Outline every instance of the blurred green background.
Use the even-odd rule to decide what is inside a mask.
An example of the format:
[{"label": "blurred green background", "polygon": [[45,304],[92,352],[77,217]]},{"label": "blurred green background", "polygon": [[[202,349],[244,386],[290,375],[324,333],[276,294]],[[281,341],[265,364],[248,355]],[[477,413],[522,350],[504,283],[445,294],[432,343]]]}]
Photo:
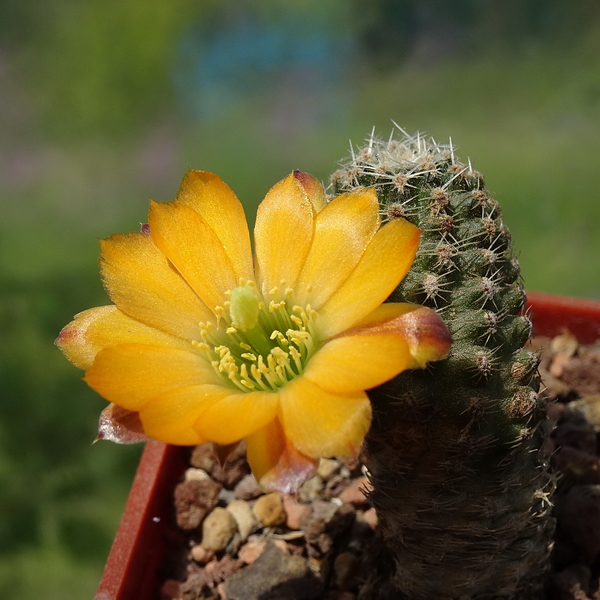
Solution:
[{"label": "blurred green background", "polygon": [[308,171],[324,181],[349,150],[349,139],[359,143],[372,129],[387,137],[393,119],[410,132],[423,131],[444,142],[451,136],[463,161],[470,157],[502,204],[520,256],[527,289],[600,299],[600,57],[600,4],[595,0],[372,0],[205,1],[179,0],[55,0],[48,2],[1,0],[0,7],[0,325],[0,597],[21,600],[93,598],[141,449],[103,443],[92,446],[98,413],[105,404],[80,381],[81,374],[51,344],[61,328],[80,310],[107,302],[97,271],[97,238],[137,229],[146,216],[147,198],[171,200],[187,167],[211,170],[222,176],[245,202],[250,216],[268,188],[295,168]]}]

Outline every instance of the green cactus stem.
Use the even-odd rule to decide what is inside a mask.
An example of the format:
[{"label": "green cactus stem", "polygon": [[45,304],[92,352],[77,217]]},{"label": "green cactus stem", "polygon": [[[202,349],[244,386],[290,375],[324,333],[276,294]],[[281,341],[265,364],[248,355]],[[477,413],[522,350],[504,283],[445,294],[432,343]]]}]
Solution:
[{"label": "green cactus stem", "polygon": [[532,331],[531,321],[523,312],[526,299],[508,229],[503,223],[500,207],[486,189],[482,175],[456,158],[452,144],[443,145],[419,135],[410,136],[399,128],[400,136],[384,141],[371,136],[331,178],[332,191],[338,194],[363,186],[376,187],[384,220],[404,217],[423,231],[419,250],[411,271],[388,300],[420,303],[438,310],[455,340],[449,357],[422,370],[407,372],[370,393],[374,409],[373,426],[366,439],[365,452],[373,488],[370,499],[378,514],[384,548],[362,593],[362,598],[398,598],[414,600],[534,600],[542,598],[554,526],[550,513],[554,482],[548,470],[545,442],[550,430],[545,403],[538,399],[537,356],[523,348]]}]

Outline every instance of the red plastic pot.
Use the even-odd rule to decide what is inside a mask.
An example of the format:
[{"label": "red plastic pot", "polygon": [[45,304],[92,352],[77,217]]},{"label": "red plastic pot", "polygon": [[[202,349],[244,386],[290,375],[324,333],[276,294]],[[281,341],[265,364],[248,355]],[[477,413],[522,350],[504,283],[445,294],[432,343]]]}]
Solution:
[{"label": "red plastic pot", "polygon": [[[185,449],[153,441],[148,443],[143,453],[131,490],[120,525],[113,543],[95,599],[100,600],[150,600],[156,597],[159,586],[159,566],[168,546],[166,521],[168,517],[171,502],[172,490],[186,468]],[[566,329],[576,336],[581,343],[592,343],[600,338],[600,302],[530,292],[528,303],[536,335],[553,336]]]}]

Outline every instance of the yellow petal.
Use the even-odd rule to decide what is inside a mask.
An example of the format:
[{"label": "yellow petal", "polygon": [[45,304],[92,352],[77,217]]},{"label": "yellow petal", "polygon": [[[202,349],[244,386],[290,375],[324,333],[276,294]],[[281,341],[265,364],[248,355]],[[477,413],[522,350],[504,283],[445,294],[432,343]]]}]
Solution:
[{"label": "yellow petal", "polygon": [[375,189],[363,189],[336,197],[317,214],[315,221],[315,231],[312,244],[298,282],[295,287],[297,303],[304,305],[308,302],[317,310],[347,278],[360,261],[369,243],[379,227],[379,205]]},{"label": "yellow petal", "polygon": [[169,263],[167,259],[154,244],[150,236],[143,233],[132,233],[124,235],[114,235],[105,240],[101,240],[101,252],[100,265],[105,286],[110,297],[120,310],[129,316],[150,326],[183,338],[194,339],[198,336],[198,322],[214,318],[213,314]]},{"label": "yellow petal", "polygon": [[[301,183],[293,173],[272,187],[258,208],[254,232],[257,269],[261,283],[261,291],[265,299],[278,299],[277,295],[269,296],[269,292],[277,288],[294,286],[309,250],[313,235],[314,225],[314,208]],[[285,280],[286,284],[281,285],[281,280]]]},{"label": "yellow petal", "polygon": [[195,423],[195,428],[203,438],[224,445],[231,444],[245,438],[260,429],[264,427],[276,417],[279,400],[278,393],[259,392],[233,393],[208,406]]},{"label": "yellow petal", "polygon": [[196,353],[163,346],[154,346],[142,344],[122,344],[106,348],[98,353],[92,366],[87,370],[84,379],[90,386],[106,399],[126,409],[137,411],[149,400],[167,391],[181,387],[211,383],[219,384],[220,380],[212,368],[204,358]]},{"label": "yellow petal", "polygon": [[195,210],[184,204],[176,202],[151,202],[148,220],[153,241],[156,245],[171,262],[184,279],[208,307],[214,310],[216,306],[222,306],[227,299],[225,292],[233,290],[238,284],[238,279],[222,243],[209,225]]},{"label": "yellow petal", "polygon": [[232,390],[220,385],[206,384],[202,385],[192,385],[169,390],[158,395],[144,405],[139,414],[146,435],[154,439],[167,443],[179,445],[195,445],[207,442],[210,438],[203,437],[194,426],[199,417],[206,407],[231,393]]},{"label": "yellow petal", "polygon": [[295,493],[302,483],[315,473],[318,461],[308,457],[299,452],[285,436],[280,421],[276,419],[246,439],[247,458],[253,473],[259,484],[266,491],[278,491],[282,493]]},{"label": "yellow petal", "polygon": [[190,348],[189,342],[163,332],[129,317],[119,310],[115,305],[92,308],[76,315],[73,321],[63,328],[58,337],[56,343],[70,361],[76,366],[82,369],[86,369],[91,366],[97,353],[105,347],[125,343],[138,343],[160,345],[175,347],[185,350]]},{"label": "yellow petal", "polygon": [[281,398],[280,408],[281,420],[285,435],[300,452],[312,458],[339,456],[355,456],[359,453],[362,443],[371,423],[371,405],[365,392],[356,392],[351,395],[338,395],[327,391],[303,377],[299,377],[282,388],[279,393]]},{"label": "yellow petal", "polygon": [[395,219],[385,225],[376,233],[356,268],[341,286],[319,310],[318,328],[322,339],[328,339],[351,327],[371,312],[387,298],[410,269],[419,244],[420,232],[418,228],[403,219]]},{"label": "yellow petal", "polygon": [[190,170],[184,177],[179,191],[177,195],[177,202],[188,205],[201,215],[220,240],[238,278],[243,277],[247,279],[253,279],[253,270],[249,231],[243,207],[231,188],[218,176],[210,172]]},{"label": "yellow petal", "polygon": [[410,357],[407,343],[401,336],[382,333],[378,335],[356,335],[337,338],[326,343],[310,360],[303,374],[308,379],[330,393],[344,395],[373,388],[391,379],[406,368]]},{"label": "yellow petal", "polygon": [[446,326],[438,314],[433,310],[419,305],[404,303],[387,303],[382,305],[362,320],[353,328],[343,334],[344,336],[393,334],[406,340],[410,354],[410,358],[406,368],[423,368],[429,362],[443,359],[449,351],[452,343],[452,338]]}]

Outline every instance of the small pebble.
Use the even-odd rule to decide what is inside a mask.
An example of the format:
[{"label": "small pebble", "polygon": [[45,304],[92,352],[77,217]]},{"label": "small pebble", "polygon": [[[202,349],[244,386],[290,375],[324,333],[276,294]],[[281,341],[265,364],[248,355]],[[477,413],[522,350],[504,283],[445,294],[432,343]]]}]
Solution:
[{"label": "small pebble", "polygon": [[297,495],[300,502],[305,503],[311,502],[319,498],[321,492],[324,486],[323,481],[320,476],[316,475],[305,482],[298,490]]},{"label": "small pebble", "polygon": [[239,551],[238,556],[244,563],[248,564],[252,564],[262,553],[266,547],[267,541],[266,539],[261,539],[261,540],[248,543],[242,546]]},{"label": "small pebble", "polygon": [[278,525],[285,523],[286,515],[281,495],[277,493],[271,493],[260,497],[254,505],[253,510],[254,514],[260,523],[266,527]]},{"label": "small pebble", "polygon": [[268,543],[272,543],[281,550],[284,554],[288,555],[290,554],[288,546],[285,541],[276,539],[274,540],[267,540],[266,537],[258,540],[250,542],[241,547],[238,554],[238,558],[242,560],[244,563],[249,564],[253,563],[263,552],[267,546]]},{"label": "small pebble", "polygon": [[323,494],[323,499],[332,501],[338,498],[341,493],[350,485],[351,479],[340,474],[331,477],[327,482],[324,489]]},{"label": "small pebble", "polygon": [[225,589],[225,582],[222,582],[217,585],[217,591],[220,597],[220,600],[228,600],[227,595]]},{"label": "small pebble", "polygon": [[302,519],[310,515],[311,511],[310,505],[298,503],[294,497],[286,494],[283,498],[283,505],[287,516],[285,524],[290,530],[297,530],[301,529],[301,524]]},{"label": "small pebble", "polygon": [[244,566],[242,561],[226,554],[219,560],[215,560],[207,564],[205,568],[205,572],[212,582],[216,584],[226,580],[239,570]]},{"label": "small pebble", "polygon": [[338,461],[333,459],[321,458],[318,466],[317,473],[322,479],[324,481],[328,481],[331,477],[339,472],[341,468],[341,463]]},{"label": "small pebble", "polygon": [[184,476],[184,481],[190,481],[195,480],[200,481],[205,480],[210,478],[209,474],[205,471],[203,469],[191,467],[186,470]]},{"label": "small pebble", "polygon": [[248,501],[255,499],[263,495],[263,491],[259,486],[255,478],[251,473],[242,478],[234,488],[234,497],[240,499]]},{"label": "small pebble", "polygon": [[567,331],[553,338],[551,342],[551,348],[552,352],[570,357],[574,356],[578,349],[579,345],[577,338]]},{"label": "small pebble", "polygon": [[201,545],[208,550],[219,551],[225,548],[238,528],[235,520],[231,513],[224,508],[217,507],[207,516],[202,525],[202,538]]},{"label": "small pebble", "polygon": [[198,528],[208,513],[217,505],[219,492],[222,486],[211,479],[203,480],[191,480],[182,482],[177,485],[174,492],[174,500],[176,512],[176,518],[178,526],[185,530],[190,530]]},{"label": "small pebble", "polygon": [[370,491],[372,488],[367,478],[363,476],[352,481],[350,485],[341,493],[339,497],[342,502],[352,504],[355,506],[359,506],[368,504],[366,496],[363,490]]},{"label": "small pebble", "polygon": [[378,521],[378,517],[375,508],[371,507],[362,514],[363,518],[366,523],[373,529],[377,528]]},{"label": "small pebble", "polygon": [[218,496],[219,504],[227,506],[235,499],[235,495],[233,491],[225,488],[222,488]]},{"label": "small pebble", "polygon": [[240,480],[250,472],[250,469],[246,459],[245,443],[243,442],[235,444],[230,447],[220,447],[216,448],[216,456],[223,462],[218,462],[209,473],[217,481],[223,484],[226,489],[233,490]]},{"label": "small pebble", "polygon": [[214,550],[208,550],[201,545],[202,544],[197,544],[191,548],[191,555],[194,561],[198,562],[200,564],[205,564],[211,560],[214,556]]},{"label": "small pebble", "polygon": [[181,583],[181,594],[180,598],[183,600],[189,600],[193,598],[199,598],[206,597],[205,592],[210,592],[210,578],[204,569],[200,571],[189,575],[185,582]]},{"label": "small pebble", "polygon": [[190,463],[193,467],[202,469],[209,474],[217,464],[218,462],[214,454],[212,443],[207,443],[195,447],[190,458]]},{"label": "small pebble", "polygon": [[226,508],[233,516],[236,522],[241,541],[244,542],[256,526],[257,525],[257,521],[251,508],[246,501],[238,499],[231,502]]}]

